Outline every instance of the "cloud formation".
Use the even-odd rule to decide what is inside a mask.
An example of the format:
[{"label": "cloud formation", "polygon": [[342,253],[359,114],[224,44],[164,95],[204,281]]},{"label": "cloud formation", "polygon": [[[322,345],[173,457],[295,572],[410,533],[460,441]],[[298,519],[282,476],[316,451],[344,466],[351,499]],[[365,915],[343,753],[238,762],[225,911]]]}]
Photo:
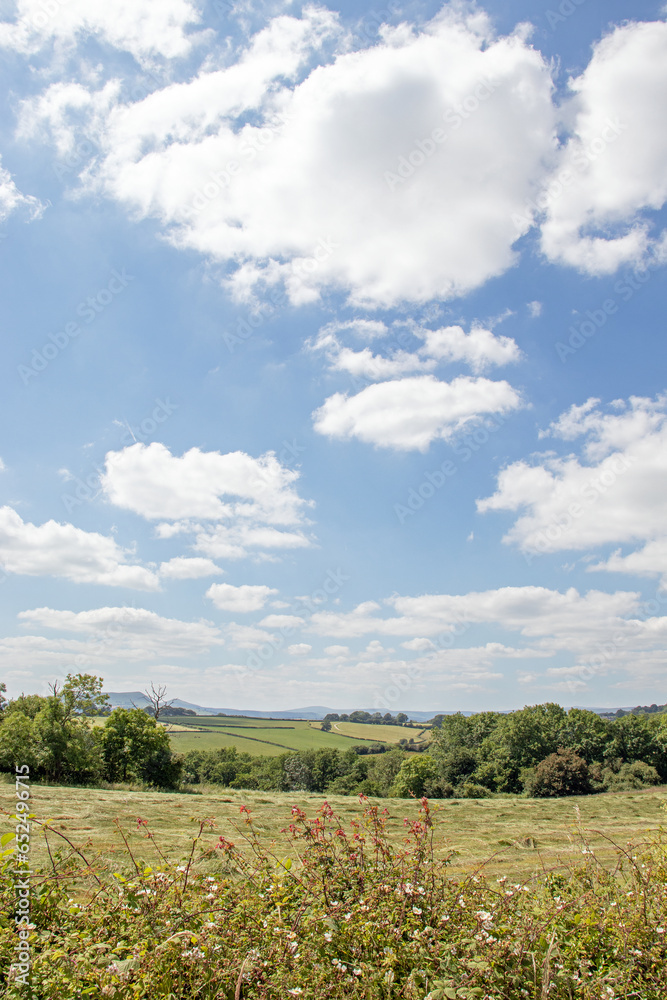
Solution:
[{"label": "cloud formation", "polygon": [[61,524],[53,520],[37,525],[23,521],[19,514],[10,507],[0,507],[0,562],[7,572],[21,575],[61,577],[77,583],[126,587],[139,590],[159,590],[159,578],[153,571],[131,563],[132,551],[121,548],[113,539],[95,532],[87,532],[70,524]]}]

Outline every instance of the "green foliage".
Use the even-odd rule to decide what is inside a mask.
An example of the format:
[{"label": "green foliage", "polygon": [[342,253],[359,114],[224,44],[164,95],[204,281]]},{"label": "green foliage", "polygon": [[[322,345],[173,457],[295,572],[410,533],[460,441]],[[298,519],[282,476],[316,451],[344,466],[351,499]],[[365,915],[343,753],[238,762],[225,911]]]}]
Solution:
[{"label": "green foliage", "polygon": [[129,709],[116,708],[105,723],[101,739],[105,778],[110,781],[141,780],[159,787],[174,787],[178,785],[183,763],[172,754],[167,732],[157,721],[138,708]]},{"label": "green foliage", "polygon": [[[270,1000],[474,1000],[635,998],[662,1000],[667,989],[667,853],[661,841],[619,849],[612,871],[601,866],[584,840],[577,860],[516,884],[484,876],[484,866],[454,878],[434,850],[436,831],[430,803],[423,798],[416,814],[404,820],[405,840],[395,847],[386,835],[387,812],[369,804],[346,826],[326,802],[313,817],[294,806],[286,846],[278,851],[264,842],[244,804],[234,842],[213,833],[213,820],[200,820],[186,856],[169,858],[141,817],[135,834],[121,831],[127,850],[110,867],[103,858],[73,852],[63,833],[47,825],[53,864],[32,874],[32,996],[43,998],[111,998],[115,1000]],[[0,990],[7,1000],[18,1000],[27,994],[9,971],[17,936],[10,918],[15,891],[6,860],[0,881]],[[55,842],[60,836],[65,850],[58,852]]]},{"label": "green foliage", "polygon": [[534,797],[543,797],[587,794],[592,792],[588,765],[584,759],[576,754],[573,750],[560,748],[556,753],[550,755],[540,762],[527,782],[527,791]]}]

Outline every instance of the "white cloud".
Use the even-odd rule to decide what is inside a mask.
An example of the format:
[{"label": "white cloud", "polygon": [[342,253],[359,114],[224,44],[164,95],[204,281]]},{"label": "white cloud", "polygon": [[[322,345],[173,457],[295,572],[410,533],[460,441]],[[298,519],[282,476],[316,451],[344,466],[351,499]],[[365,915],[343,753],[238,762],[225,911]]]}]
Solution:
[{"label": "white cloud", "polygon": [[304,521],[302,510],[308,504],[297,495],[295,487],[299,472],[282,465],[271,452],[256,459],[242,452],[224,454],[192,448],[180,457],[174,456],[162,443],[154,442],[149,445],[137,443],[120,451],[107,453],[105,474],[101,478],[102,487],[110,502],[150,520],[167,519],[157,527],[158,537],[169,538],[179,534],[195,534],[194,548],[209,558],[241,558],[252,552],[310,546],[311,542],[300,528]]},{"label": "white cloud", "polygon": [[[131,105],[118,104],[110,111],[96,138],[102,153],[86,172],[86,180],[136,214],[158,218],[176,246],[198,250],[210,259],[236,268],[230,282],[240,298],[251,294],[253,289],[283,281],[293,302],[310,301],[326,287],[340,288],[362,307],[390,306],[400,301],[424,302],[459,295],[504,272],[515,260],[512,245],[521,234],[512,218],[534,193],[552,149],[555,119],[549,65],[521,31],[496,39],[485,15],[447,8],[420,29],[407,24],[383,31],[381,41],[367,48],[351,52],[334,13],[308,6],[300,17],[277,16],[245,46],[231,53],[225,69],[206,67],[192,81],[170,85]],[[40,112],[26,106],[28,119]]]},{"label": "white cloud", "polygon": [[295,615],[290,615],[272,614],[267,616],[259,622],[260,627],[273,628],[295,628],[304,625],[304,619]]},{"label": "white cloud", "polygon": [[[188,622],[166,618],[145,609],[129,607],[106,607],[82,612],[62,611],[44,607],[19,613],[18,619],[27,626],[84,636],[86,640],[76,647],[78,654],[88,661],[110,662],[117,658],[127,660],[138,659],[186,657],[190,659],[224,642],[219,630],[208,621]],[[39,648],[48,648],[58,653],[60,640],[44,640],[39,637],[26,637],[18,640],[5,640],[33,643]],[[75,666],[86,665],[74,659]],[[71,647],[70,664],[75,647]]]},{"label": "white cloud", "polygon": [[168,561],[161,563],[159,571],[161,577],[171,579],[196,579],[208,576],[221,574],[225,572],[210,559],[198,557],[174,557]]},{"label": "white cloud", "polygon": [[206,596],[211,599],[218,609],[240,613],[246,613],[261,610],[270,596],[277,593],[277,590],[264,585],[246,585],[236,586],[221,583],[212,585],[206,592]]},{"label": "white cloud", "polygon": [[[271,452],[256,459],[240,451],[224,454],[192,448],[181,457],[173,456],[163,444],[154,442],[149,445],[138,443],[117,452],[109,452],[106,457],[106,470],[102,480],[102,486],[109,500],[116,506],[131,510],[145,518],[175,520],[190,518],[221,520],[234,516],[248,520],[259,519],[275,524],[297,524],[300,518],[300,509],[304,503],[292,488],[300,473],[282,466]],[[240,502],[223,502],[222,497],[242,498]]]},{"label": "white cloud", "polygon": [[401,644],[402,647],[411,651],[421,651],[434,650],[437,648],[430,639],[423,637],[417,637],[402,643]]},{"label": "white cloud", "polygon": [[51,576],[60,577],[79,583],[119,586],[142,590],[159,590],[159,579],[155,573],[141,566],[131,564],[132,551],[123,549],[111,538],[51,520],[39,526],[22,520],[19,514],[10,507],[0,507],[0,562],[7,572],[31,576]]},{"label": "white cloud", "polygon": [[287,647],[288,653],[292,656],[304,656],[308,654],[312,650],[312,646],[308,644],[304,643],[299,643],[297,644],[293,644]]},{"label": "white cloud", "polygon": [[468,423],[487,414],[506,413],[523,405],[519,395],[506,381],[495,382],[484,378],[460,377],[449,383],[428,375],[370,385],[352,397],[339,392],[327,399],[321,408],[313,414],[315,431],[334,438],[356,438],[375,445],[403,450],[426,450],[434,439],[450,440]]},{"label": "white cloud", "polygon": [[14,212],[22,209],[26,210],[28,217],[32,220],[40,217],[45,208],[38,199],[32,196],[26,196],[17,187],[9,171],[2,167],[2,160],[0,156],[0,222],[4,221]]},{"label": "white cloud", "polygon": [[28,55],[32,55],[51,42],[71,45],[88,36],[96,36],[118,49],[129,52],[140,62],[158,56],[170,59],[187,55],[192,45],[185,28],[201,19],[195,6],[187,0],[160,0],[159,4],[150,0],[114,0],[113,4],[98,0],[17,0],[14,20],[0,22],[0,46]]},{"label": "white cloud", "polygon": [[[572,133],[562,149],[558,163],[544,197],[548,206],[542,230],[542,249],[551,260],[571,265],[590,274],[608,274],[623,264],[642,262],[651,246],[650,219],[644,212],[661,208],[667,199],[667,108],[664,98],[667,81],[667,23],[659,21],[648,23],[631,23],[618,27],[595,46],[592,59],[583,74],[569,83],[574,94],[566,114],[574,117]],[[562,182],[569,175],[569,183]]]},{"label": "white cloud", "polygon": [[226,634],[231,646],[237,649],[250,650],[257,650],[268,644],[275,649],[279,648],[279,644],[274,635],[268,632],[254,626],[239,625],[238,623],[232,622],[225,627]]},{"label": "white cloud", "polygon": [[521,358],[521,354],[515,341],[511,338],[504,336],[495,336],[490,330],[474,326],[467,335],[460,326],[452,326],[433,331],[424,329],[417,332],[424,340],[424,346],[420,352],[431,358],[446,362],[460,361],[469,364],[473,371],[478,372],[487,368],[491,365],[503,365],[516,362]]},{"label": "white cloud", "polygon": [[[479,511],[506,510],[522,512],[504,539],[530,554],[593,548],[604,544],[659,541],[667,536],[667,396],[654,400],[632,397],[627,404],[616,400],[610,413],[603,411],[594,398],[582,406],[572,406],[549,429],[549,435],[566,440],[583,439],[582,451],[586,461],[573,454],[563,457],[544,456],[529,463],[523,460],[511,464],[498,475],[497,491],[490,497],[477,502]],[[614,558],[606,568],[621,568]],[[627,571],[635,562],[631,560],[624,564]]]}]

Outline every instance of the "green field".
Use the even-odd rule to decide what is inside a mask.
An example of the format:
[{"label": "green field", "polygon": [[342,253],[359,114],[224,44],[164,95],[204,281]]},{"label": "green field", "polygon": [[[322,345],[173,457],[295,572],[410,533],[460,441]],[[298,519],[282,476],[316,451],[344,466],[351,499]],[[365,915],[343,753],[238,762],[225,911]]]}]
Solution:
[{"label": "green field", "polygon": [[397,745],[400,739],[413,739],[416,744],[421,744],[428,742],[430,729],[424,728],[416,728],[393,725],[378,725],[362,723],[342,722],[332,722],[332,732],[351,737],[358,740],[366,740],[384,742]]},{"label": "green field", "polygon": [[[489,871],[507,874],[532,872],[581,854],[582,844],[576,829],[578,818],[599,858],[608,859],[613,856],[610,840],[625,848],[628,841],[666,824],[667,787],[648,790],[544,800],[507,796],[483,800],[451,799],[431,802],[437,811],[436,842],[439,855],[453,851],[452,872],[468,871],[488,860]],[[294,804],[313,815],[326,796],[297,792],[286,793],[234,790],[213,786],[194,794],[76,788],[35,784],[32,789],[31,809],[39,819],[46,820],[77,845],[89,844],[107,854],[121,849],[121,840],[113,824],[116,818],[138,846],[142,857],[149,858],[152,847],[137,831],[137,817],[147,818],[162,847],[177,855],[185,850],[198,818],[215,817],[216,826],[210,837],[213,842],[220,833],[239,843],[240,805],[250,806],[259,832],[287,853],[288,843],[281,831],[291,820],[290,810]],[[403,818],[416,815],[416,805],[408,799],[374,800],[389,810],[388,831],[396,842],[405,835]],[[330,796],[326,797],[345,822],[360,816],[357,797]],[[0,781],[1,834],[13,827],[8,817],[14,805],[13,786]],[[33,860],[38,863],[48,860],[41,835],[32,838]]]},{"label": "green field", "polygon": [[333,723],[331,732],[322,732],[320,723],[303,720],[278,720],[241,717],[204,716],[190,717],[176,716],[172,718],[166,717],[165,722],[169,727],[172,747],[175,751],[208,750],[234,746],[255,756],[273,756],[291,750],[319,749],[326,747],[346,750],[355,745],[370,742],[397,743],[400,738],[421,740],[422,730],[393,726],[378,726],[350,723]]}]

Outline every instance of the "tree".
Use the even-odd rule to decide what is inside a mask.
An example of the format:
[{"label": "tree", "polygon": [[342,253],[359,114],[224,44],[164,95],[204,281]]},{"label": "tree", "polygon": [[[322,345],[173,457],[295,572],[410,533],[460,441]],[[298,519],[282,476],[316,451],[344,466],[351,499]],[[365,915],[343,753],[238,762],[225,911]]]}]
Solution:
[{"label": "tree", "polygon": [[560,748],[557,752],[548,756],[538,764],[532,777],[527,783],[527,792],[534,797],[550,797],[588,794],[592,791],[588,766],[585,760],[572,750]]},{"label": "tree", "polygon": [[166,685],[160,685],[156,688],[151,681],[150,690],[142,692],[150,704],[150,712],[156,721],[159,719],[160,714],[165,712],[173,703],[174,699],[167,701],[165,697],[166,689]]},{"label": "tree", "polygon": [[332,727],[331,722],[329,719],[325,719],[321,724],[320,729],[324,732],[328,732],[330,731]]},{"label": "tree", "polygon": [[398,713],[396,716],[396,721],[400,726],[408,722],[408,716],[404,713]]},{"label": "tree", "polygon": [[102,747],[106,777],[110,781],[142,780],[159,787],[173,787],[178,784],[182,767],[181,763],[171,752],[168,733],[156,720],[138,708],[128,709],[116,708],[109,717],[102,732]]},{"label": "tree", "polygon": [[103,678],[95,675],[87,674],[74,674],[69,673],[59,695],[65,707],[67,717],[74,715],[82,715],[89,716],[102,714],[111,707],[108,695],[102,694]]},{"label": "tree", "polygon": [[442,791],[438,791],[439,779],[438,767],[436,762],[428,753],[417,756],[411,756],[402,763],[391,790],[392,795],[398,797],[408,797],[412,795],[419,797],[425,794],[437,797],[442,797]]},{"label": "tree", "polygon": [[561,730],[561,736],[562,746],[571,749],[589,764],[595,761],[603,761],[606,749],[612,737],[612,727],[609,722],[601,718],[597,713],[582,709],[573,708],[568,713]]}]

